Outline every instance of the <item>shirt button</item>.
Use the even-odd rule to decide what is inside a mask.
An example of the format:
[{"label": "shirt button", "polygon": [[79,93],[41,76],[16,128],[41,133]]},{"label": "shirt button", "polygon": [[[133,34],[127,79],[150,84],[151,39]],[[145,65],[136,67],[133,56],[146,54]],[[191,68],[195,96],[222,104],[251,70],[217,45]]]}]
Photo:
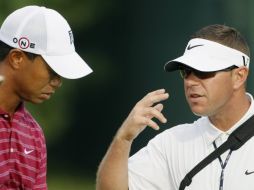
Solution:
[{"label": "shirt button", "polygon": [[12,148],[10,148],[10,152],[13,153],[14,151],[14,149]]},{"label": "shirt button", "polygon": [[9,115],[7,114],[2,115],[5,117],[3,118],[7,118],[5,119],[9,118]]}]

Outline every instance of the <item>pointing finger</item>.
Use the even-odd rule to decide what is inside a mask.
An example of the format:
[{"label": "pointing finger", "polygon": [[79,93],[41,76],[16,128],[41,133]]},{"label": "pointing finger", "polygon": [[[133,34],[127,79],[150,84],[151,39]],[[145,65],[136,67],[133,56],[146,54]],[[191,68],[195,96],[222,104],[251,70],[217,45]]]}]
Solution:
[{"label": "pointing finger", "polygon": [[164,100],[168,99],[169,95],[170,94],[163,92],[165,93],[150,93],[145,96],[141,101],[141,105],[142,104],[145,106],[152,106],[154,104]]},{"label": "pointing finger", "polygon": [[155,105],[154,108],[160,112],[163,110],[163,104],[160,103],[160,104]]},{"label": "pointing finger", "polygon": [[160,122],[164,123],[168,122],[167,121],[163,114],[159,111],[153,107],[149,107],[149,108],[144,109],[144,116],[148,117],[150,119],[155,118],[159,120]]}]

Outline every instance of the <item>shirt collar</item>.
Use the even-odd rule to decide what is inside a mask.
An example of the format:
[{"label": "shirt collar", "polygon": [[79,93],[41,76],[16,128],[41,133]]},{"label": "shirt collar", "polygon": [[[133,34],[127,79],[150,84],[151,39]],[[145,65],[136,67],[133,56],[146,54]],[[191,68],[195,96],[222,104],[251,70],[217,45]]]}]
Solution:
[{"label": "shirt collar", "polygon": [[214,126],[210,121],[208,117],[204,117],[205,127],[203,128],[204,130],[204,137],[208,146],[212,144],[221,134],[226,133],[222,131]]},{"label": "shirt collar", "polygon": [[208,117],[204,117],[204,119],[203,121],[205,122],[204,126],[206,126],[202,129],[204,129],[204,137],[206,141],[208,146],[212,144],[215,140],[221,136],[227,136],[227,137],[236,129],[247,120],[254,114],[254,107],[253,98],[251,94],[247,93],[246,94],[246,95],[251,103],[249,108],[248,110],[240,120],[236,123],[227,131],[222,131],[214,126],[210,121]]},{"label": "shirt collar", "polygon": [[[21,102],[16,109],[15,113],[14,114],[14,115],[19,114],[24,114],[26,110],[25,111],[25,107],[24,102]],[[9,115],[10,114],[0,108],[0,114],[1,116],[5,115]]]}]

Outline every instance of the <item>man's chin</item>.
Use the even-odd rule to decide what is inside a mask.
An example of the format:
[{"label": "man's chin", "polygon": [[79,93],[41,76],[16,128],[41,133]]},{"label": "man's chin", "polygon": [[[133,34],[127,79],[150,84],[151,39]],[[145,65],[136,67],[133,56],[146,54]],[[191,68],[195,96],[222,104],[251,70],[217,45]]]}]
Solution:
[{"label": "man's chin", "polygon": [[201,117],[205,116],[209,116],[210,115],[206,112],[202,111],[192,110],[192,113],[197,116]]},{"label": "man's chin", "polygon": [[200,117],[207,116],[206,114],[193,112],[193,114]]},{"label": "man's chin", "polygon": [[44,102],[45,101],[47,100],[45,99],[35,99],[27,101],[33,104],[40,104]]}]

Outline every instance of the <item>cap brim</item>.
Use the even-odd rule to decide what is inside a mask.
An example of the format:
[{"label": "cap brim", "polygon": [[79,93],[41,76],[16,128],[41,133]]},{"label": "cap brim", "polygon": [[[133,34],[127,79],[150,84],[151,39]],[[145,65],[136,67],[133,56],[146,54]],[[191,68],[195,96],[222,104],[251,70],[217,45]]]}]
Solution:
[{"label": "cap brim", "polygon": [[168,72],[170,72],[174,71],[179,70],[180,66],[183,65],[187,65],[181,62],[180,63],[178,59],[174,59],[176,60],[172,60],[167,62],[166,63],[164,66],[164,70]]},{"label": "cap brim", "polygon": [[204,72],[211,72],[221,70],[226,68],[233,65],[232,64],[230,61],[225,61],[222,59],[218,59],[217,57],[213,56],[198,54],[184,54],[183,56],[179,57],[176,59],[170,61],[165,64],[164,69],[169,72],[174,71],[180,69],[181,66],[185,66],[190,67],[196,70]]},{"label": "cap brim", "polygon": [[188,57],[185,56],[187,55],[183,55],[183,56],[177,58],[173,60],[167,62],[164,67],[164,70],[168,72],[179,70],[182,66],[185,66],[193,68],[198,70],[200,70],[196,68],[196,64],[193,64],[197,62],[195,61],[194,61]]},{"label": "cap brim", "polygon": [[64,78],[71,79],[77,79],[85,76],[91,73],[93,71],[92,70],[82,58],[75,52],[74,52],[71,54],[58,56],[54,56],[42,55],[42,56],[49,66],[59,75]]}]

